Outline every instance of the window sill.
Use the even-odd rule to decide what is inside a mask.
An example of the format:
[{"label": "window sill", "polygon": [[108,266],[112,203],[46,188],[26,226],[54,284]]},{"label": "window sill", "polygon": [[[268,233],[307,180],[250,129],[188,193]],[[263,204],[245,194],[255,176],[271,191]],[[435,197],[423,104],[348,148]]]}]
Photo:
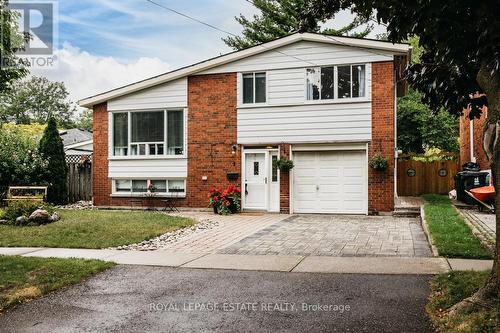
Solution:
[{"label": "window sill", "polygon": [[170,155],[166,156],[164,155],[162,156],[108,156],[108,160],[112,161],[113,160],[159,160],[178,159],[187,159],[187,155]]},{"label": "window sill", "polygon": [[162,199],[169,198],[177,198],[181,199],[186,198],[186,194],[180,194],[176,196],[172,194],[157,194],[157,195],[153,197],[149,196],[149,197],[144,196],[144,194],[134,193],[113,193],[109,196],[111,197],[124,198],[129,198],[146,199],[144,200],[150,199],[154,199],[158,198]]},{"label": "window sill", "polygon": [[330,105],[339,104],[365,103],[371,103],[373,100],[366,98],[358,98],[352,99],[353,98],[349,99],[325,100],[307,100],[300,103],[291,103],[277,104],[255,105],[238,105],[236,109],[252,109],[256,108],[275,107],[289,107],[298,106],[311,105],[315,105],[332,104]]}]

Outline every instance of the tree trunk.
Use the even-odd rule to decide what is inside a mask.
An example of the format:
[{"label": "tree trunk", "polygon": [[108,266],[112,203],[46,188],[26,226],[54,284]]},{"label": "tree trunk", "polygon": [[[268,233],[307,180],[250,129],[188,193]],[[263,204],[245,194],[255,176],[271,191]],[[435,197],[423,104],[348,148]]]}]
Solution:
[{"label": "tree trunk", "polygon": [[500,139],[499,135],[500,131],[500,76],[498,72],[491,76],[492,70],[487,64],[483,64],[477,76],[477,81],[487,96],[489,106],[486,125],[484,129],[484,148],[490,161],[492,173],[492,177],[496,192],[495,204],[496,224],[496,242],[493,269],[487,283],[473,295],[452,307],[448,312],[452,314],[472,304],[476,304],[488,306],[492,300],[500,298],[500,200]]}]

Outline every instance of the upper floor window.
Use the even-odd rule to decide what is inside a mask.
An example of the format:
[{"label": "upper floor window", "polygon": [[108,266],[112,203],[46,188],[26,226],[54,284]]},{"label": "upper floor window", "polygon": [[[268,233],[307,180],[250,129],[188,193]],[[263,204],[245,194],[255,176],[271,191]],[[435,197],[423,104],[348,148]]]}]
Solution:
[{"label": "upper floor window", "polygon": [[343,66],[332,66],[308,68],[306,72],[307,100],[330,100],[336,98],[352,98],[365,97],[366,91],[366,74],[365,65],[347,65]]},{"label": "upper floor window", "polygon": [[114,156],[147,156],[170,155],[184,155],[184,114],[182,110],[167,111],[129,112],[113,113],[113,152]]},{"label": "upper floor window", "polygon": [[243,104],[266,103],[266,72],[260,73],[251,73],[243,74]]}]

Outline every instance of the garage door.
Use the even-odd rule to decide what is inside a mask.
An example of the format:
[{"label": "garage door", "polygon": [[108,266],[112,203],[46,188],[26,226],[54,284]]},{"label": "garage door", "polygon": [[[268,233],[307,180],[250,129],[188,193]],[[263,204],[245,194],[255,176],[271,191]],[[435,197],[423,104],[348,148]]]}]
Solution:
[{"label": "garage door", "polygon": [[293,207],[294,213],[329,213],[352,214],[365,214],[367,210],[367,194],[366,155],[365,151],[323,151],[319,152],[293,152],[295,166],[293,170],[294,178],[294,190]]}]

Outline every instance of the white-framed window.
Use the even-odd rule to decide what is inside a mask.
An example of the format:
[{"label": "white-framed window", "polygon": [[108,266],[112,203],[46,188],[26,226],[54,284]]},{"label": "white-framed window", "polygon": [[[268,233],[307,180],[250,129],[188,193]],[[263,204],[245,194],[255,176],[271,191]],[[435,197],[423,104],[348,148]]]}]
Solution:
[{"label": "white-framed window", "polygon": [[243,104],[247,104],[266,103],[267,98],[266,73],[264,72],[257,72],[253,73],[246,73],[242,74],[242,100]]},{"label": "white-framed window", "polygon": [[329,66],[306,68],[306,92],[307,100],[327,100],[351,98],[359,98],[366,97],[366,65],[361,64],[357,65],[349,65]]},{"label": "white-framed window", "polygon": [[184,155],[185,148],[184,145],[185,134],[184,125],[184,110],[179,110],[137,111],[114,112],[112,117],[113,127],[113,156],[177,156]]},{"label": "white-framed window", "polygon": [[142,195],[148,193],[156,193],[160,196],[168,196],[172,195],[181,196],[185,196],[186,192],[186,179],[135,179],[113,179],[113,194],[118,195],[128,195],[132,196],[137,195]]}]

